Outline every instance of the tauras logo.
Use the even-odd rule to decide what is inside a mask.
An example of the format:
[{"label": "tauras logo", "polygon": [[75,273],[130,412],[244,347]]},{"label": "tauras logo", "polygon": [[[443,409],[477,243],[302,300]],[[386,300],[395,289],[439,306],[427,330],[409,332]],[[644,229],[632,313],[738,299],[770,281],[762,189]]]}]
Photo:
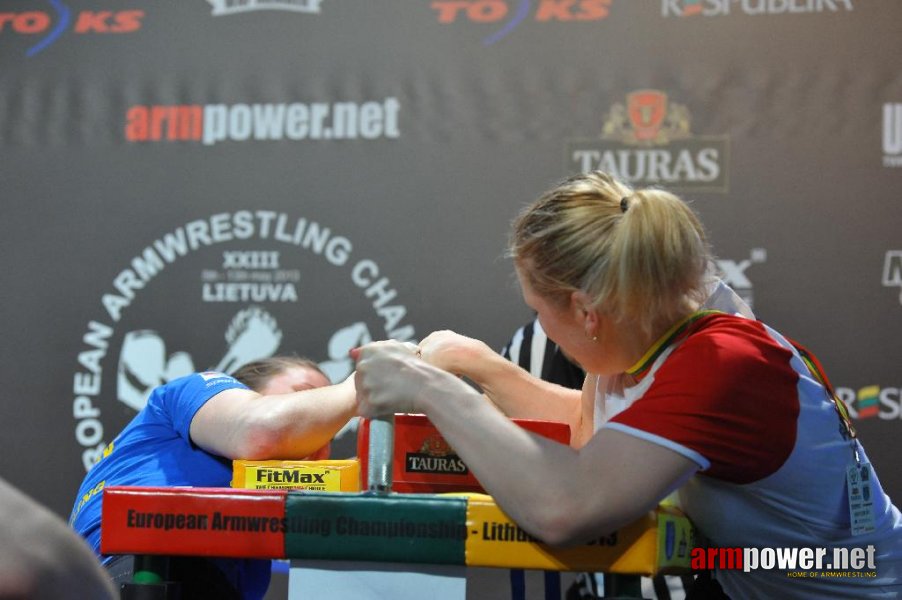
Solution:
[{"label": "tauras logo", "polygon": [[306,13],[320,13],[320,6],[323,0],[207,0],[213,7],[213,16],[219,16],[263,10],[279,10]]},{"label": "tauras logo", "polygon": [[595,170],[605,171],[637,187],[664,185],[670,189],[721,192],[727,192],[728,139],[724,136],[692,136],[689,111],[686,106],[671,102],[666,93],[658,90],[639,90],[628,94],[625,102],[613,104],[604,119],[600,139],[592,140],[573,140],[568,143],[566,170],[584,172]]},{"label": "tauras logo", "polygon": [[469,472],[467,467],[464,463],[458,456],[453,454],[445,456],[433,456],[428,454],[414,453],[406,453],[406,470],[409,472],[418,472],[448,474],[465,475]]},{"label": "tauras logo", "polygon": [[[333,383],[345,379],[354,367],[347,350],[375,339],[413,340],[416,333],[397,289],[375,258],[357,255],[352,240],[313,220],[268,210],[237,210],[190,221],[167,232],[145,246],[113,276],[109,288],[100,294],[98,313],[87,321],[73,379],[71,412],[84,467],[88,470],[109,445],[108,431],[114,432],[143,407],[154,387],[195,371],[229,372],[247,362],[282,352],[303,354],[317,361]],[[270,297],[250,304],[240,297],[216,296],[212,289],[240,289],[264,289],[278,285],[291,292],[285,297]],[[116,406],[117,399],[127,410],[104,410]]]}]

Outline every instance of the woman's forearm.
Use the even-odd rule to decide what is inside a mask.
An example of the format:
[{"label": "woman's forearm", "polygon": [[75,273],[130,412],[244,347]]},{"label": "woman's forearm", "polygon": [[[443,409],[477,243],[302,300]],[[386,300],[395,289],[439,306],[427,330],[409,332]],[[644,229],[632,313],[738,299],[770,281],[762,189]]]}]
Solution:
[{"label": "woman's forearm", "polygon": [[579,427],[581,419],[580,402],[580,392],[541,380],[494,351],[483,342],[448,331],[433,333],[421,342],[422,358],[433,365],[455,374],[466,377],[479,386],[494,404],[510,417],[549,420],[569,423],[573,429]]}]

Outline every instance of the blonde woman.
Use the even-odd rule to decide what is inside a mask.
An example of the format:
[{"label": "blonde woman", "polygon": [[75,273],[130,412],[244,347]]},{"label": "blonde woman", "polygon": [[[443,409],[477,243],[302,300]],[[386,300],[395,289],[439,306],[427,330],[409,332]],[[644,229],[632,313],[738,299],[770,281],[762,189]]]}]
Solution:
[{"label": "blonde woman", "polygon": [[[546,334],[588,372],[581,394],[535,379],[476,340],[448,332],[432,333],[416,350],[390,341],[367,345],[358,353],[358,411],[366,417],[400,411],[426,413],[506,512],[526,530],[553,545],[576,542],[611,532],[639,517],[675,490],[685,511],[715,548],[758,547],[826,548],[870,548],[868,576],[795,578],[775,570],[719,571],[714,576],[731,598],[892,598],[902,593],[902,516],[883,491],[842,407],[835,399],[812,358],[774,330],[753,319],[704,307],[711,294],[709,250],[701,223],[689,207],[675,195],[658,189],[633,190],[601,171],[575,176],[541,196],[515,220],[509,248],[526,303],[535,310]],[[571,448],[535,436],[512,424],[505,415],[570,422],[575,441]],[[872,508],[850,523],[852,499],[846,481],[851,470],[869,479]],[[484,397],[455,375],[465,375],[484,388]]]}]

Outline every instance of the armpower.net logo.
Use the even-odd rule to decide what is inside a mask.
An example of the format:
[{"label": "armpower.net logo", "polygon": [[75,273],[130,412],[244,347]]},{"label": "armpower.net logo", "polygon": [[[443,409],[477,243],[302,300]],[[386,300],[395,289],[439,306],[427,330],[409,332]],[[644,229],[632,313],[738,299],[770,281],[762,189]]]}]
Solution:
[{"label": "armpower.net logo", "polygon": [[349,101],[304,103],[300,102],[255,104],[159,105],[135,105],[127,110],[124,131],[125,139],[130,142],[199,142],[205,145],[228,142],[294,140],[357,140],[394,139],[400,137],[399,124],[400,103],[395,97],[389,97],[381,100],[358,103]]},{"label": "armpower.net logo", "polygon": [[790,578],[852,579],[873,578],[877,577],[876,548],[872,544],[865,547],[800,547],[731,548],[697,547],[691,550],[691,568],[699,570],[711,569],[732,570],[740,570],[746,573],[754,571],[782,571]]}]

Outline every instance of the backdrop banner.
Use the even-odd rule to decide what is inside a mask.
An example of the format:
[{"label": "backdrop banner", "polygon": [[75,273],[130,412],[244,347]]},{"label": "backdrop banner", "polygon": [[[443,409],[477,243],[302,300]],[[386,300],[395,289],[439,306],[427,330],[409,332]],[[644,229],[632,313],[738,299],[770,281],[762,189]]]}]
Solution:
[{"label": "backdrop banner", "polygon": [[[187,0],[166,3],[138,0],[15,0],[0,7],[0,174],[4,198],[0,232],[2,274],[2,476],[65,517],[84,472],[142,405],[152,387],[194,370],[225,369],[279,352],[307,355],[337,381],[353,371],[348,349],[376,339],[418,340],[437,329],[454,329],[500,348],[532,315],[520,298],[511,262],[503,257],[510,222],[522,206],[568,175],[600,167],[639,186],[661,185],[688,199],[706,224],[723,276],[766,322],[813,350],[843,398],[890,495],[902,502],[902,470],[894,464],[902,429],[902,56],[902,3],[892,0]],[[339,446],[337,459],[354,454],[352,443]]]}]

